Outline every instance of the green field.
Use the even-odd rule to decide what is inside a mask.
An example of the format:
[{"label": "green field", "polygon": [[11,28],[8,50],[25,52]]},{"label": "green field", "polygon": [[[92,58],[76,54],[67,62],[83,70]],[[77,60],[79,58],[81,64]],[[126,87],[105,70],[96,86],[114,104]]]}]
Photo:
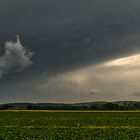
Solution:
[{"label": "green field", "polygon": [[91,111],[84,112],[77,111],[79,112],[65,111],[0,111],[0,140],[140,140],[140,112],[93,112]]}]

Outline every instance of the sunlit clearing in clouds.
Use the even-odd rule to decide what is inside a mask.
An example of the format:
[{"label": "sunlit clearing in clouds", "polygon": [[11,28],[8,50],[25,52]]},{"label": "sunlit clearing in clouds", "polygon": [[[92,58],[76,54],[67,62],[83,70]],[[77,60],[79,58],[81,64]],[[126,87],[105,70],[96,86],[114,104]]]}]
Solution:
[{"label": "sunlit clearing in clouds", "polygon": [[121,58],[107,62],[106,64],[105,62],[105,66],[139,66],[140,64],[140,54],[135,54],[137,55],[133,55],[128,57]]}]

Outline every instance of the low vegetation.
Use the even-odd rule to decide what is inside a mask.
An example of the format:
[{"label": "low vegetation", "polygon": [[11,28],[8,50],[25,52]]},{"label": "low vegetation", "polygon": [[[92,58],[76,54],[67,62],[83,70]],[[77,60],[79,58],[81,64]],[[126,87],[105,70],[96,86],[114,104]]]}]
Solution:
[{"label": "low vegetation", "polygon": [[116,112],[109,112],[102,111],[98,112],[88,111],[25,111],[16,110],[12,111],[0,111],[0,139],[3,140],[59,140],[140,140],[140,113],[139,111],[135,112],[136,111],[130,112],[131,111],[120,112],[122,111]]}]

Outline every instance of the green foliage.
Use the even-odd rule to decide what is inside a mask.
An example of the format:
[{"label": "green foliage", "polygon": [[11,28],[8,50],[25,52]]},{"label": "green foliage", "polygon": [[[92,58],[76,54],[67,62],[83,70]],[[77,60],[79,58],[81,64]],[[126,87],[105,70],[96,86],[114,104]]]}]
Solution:
[{"label": "green foliage", "polygon": [[139,140],[140,136],[140,112],[105,112],[79,111],[75,112],[69,111],[17,111],[0,111],[0,140]]},{"label": "green foliage", "polygon": [[0,109],[3,110],[9,109],[11,106],[8,104],[3,104],[5,105],[1,105]]},{"label": "green foliage", "polygon": [[91,103],[83,104],[85,103],[81,104],[83,103],[79,104],[47,104],[43,103],[45,104],[31,104],[27,106],[27,109],[32,110],[140,110],[140,103],[133,103],[125,104],[109,103],[102,103],[104,104],[96,103]]},{"label": "green foliage", "polygon": [[10,110],[14,109],[21,110],[19,109],[26,110],[24,109],[33,110],[140,110],[140,102],[131,102],[127,101],[125,102],[121,101],[123,102],[94,102],[84,103],[72,104],[68,104],[52,103],[34,103],[36,104],[30,103],[16,103],[6,104],[0,105],[0,109],[3,110],[10,109]]}]

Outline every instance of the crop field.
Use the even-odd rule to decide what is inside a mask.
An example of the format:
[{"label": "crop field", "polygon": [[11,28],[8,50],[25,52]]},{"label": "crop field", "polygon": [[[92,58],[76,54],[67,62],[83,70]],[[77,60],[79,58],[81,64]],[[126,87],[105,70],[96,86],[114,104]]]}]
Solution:
[{"label": "crop field", "polygon": [[97,111],[99,112],[89,111],[0,111],[0,140],[140,140],[140,112],[125,112],[116,112],[105,112]]}]

